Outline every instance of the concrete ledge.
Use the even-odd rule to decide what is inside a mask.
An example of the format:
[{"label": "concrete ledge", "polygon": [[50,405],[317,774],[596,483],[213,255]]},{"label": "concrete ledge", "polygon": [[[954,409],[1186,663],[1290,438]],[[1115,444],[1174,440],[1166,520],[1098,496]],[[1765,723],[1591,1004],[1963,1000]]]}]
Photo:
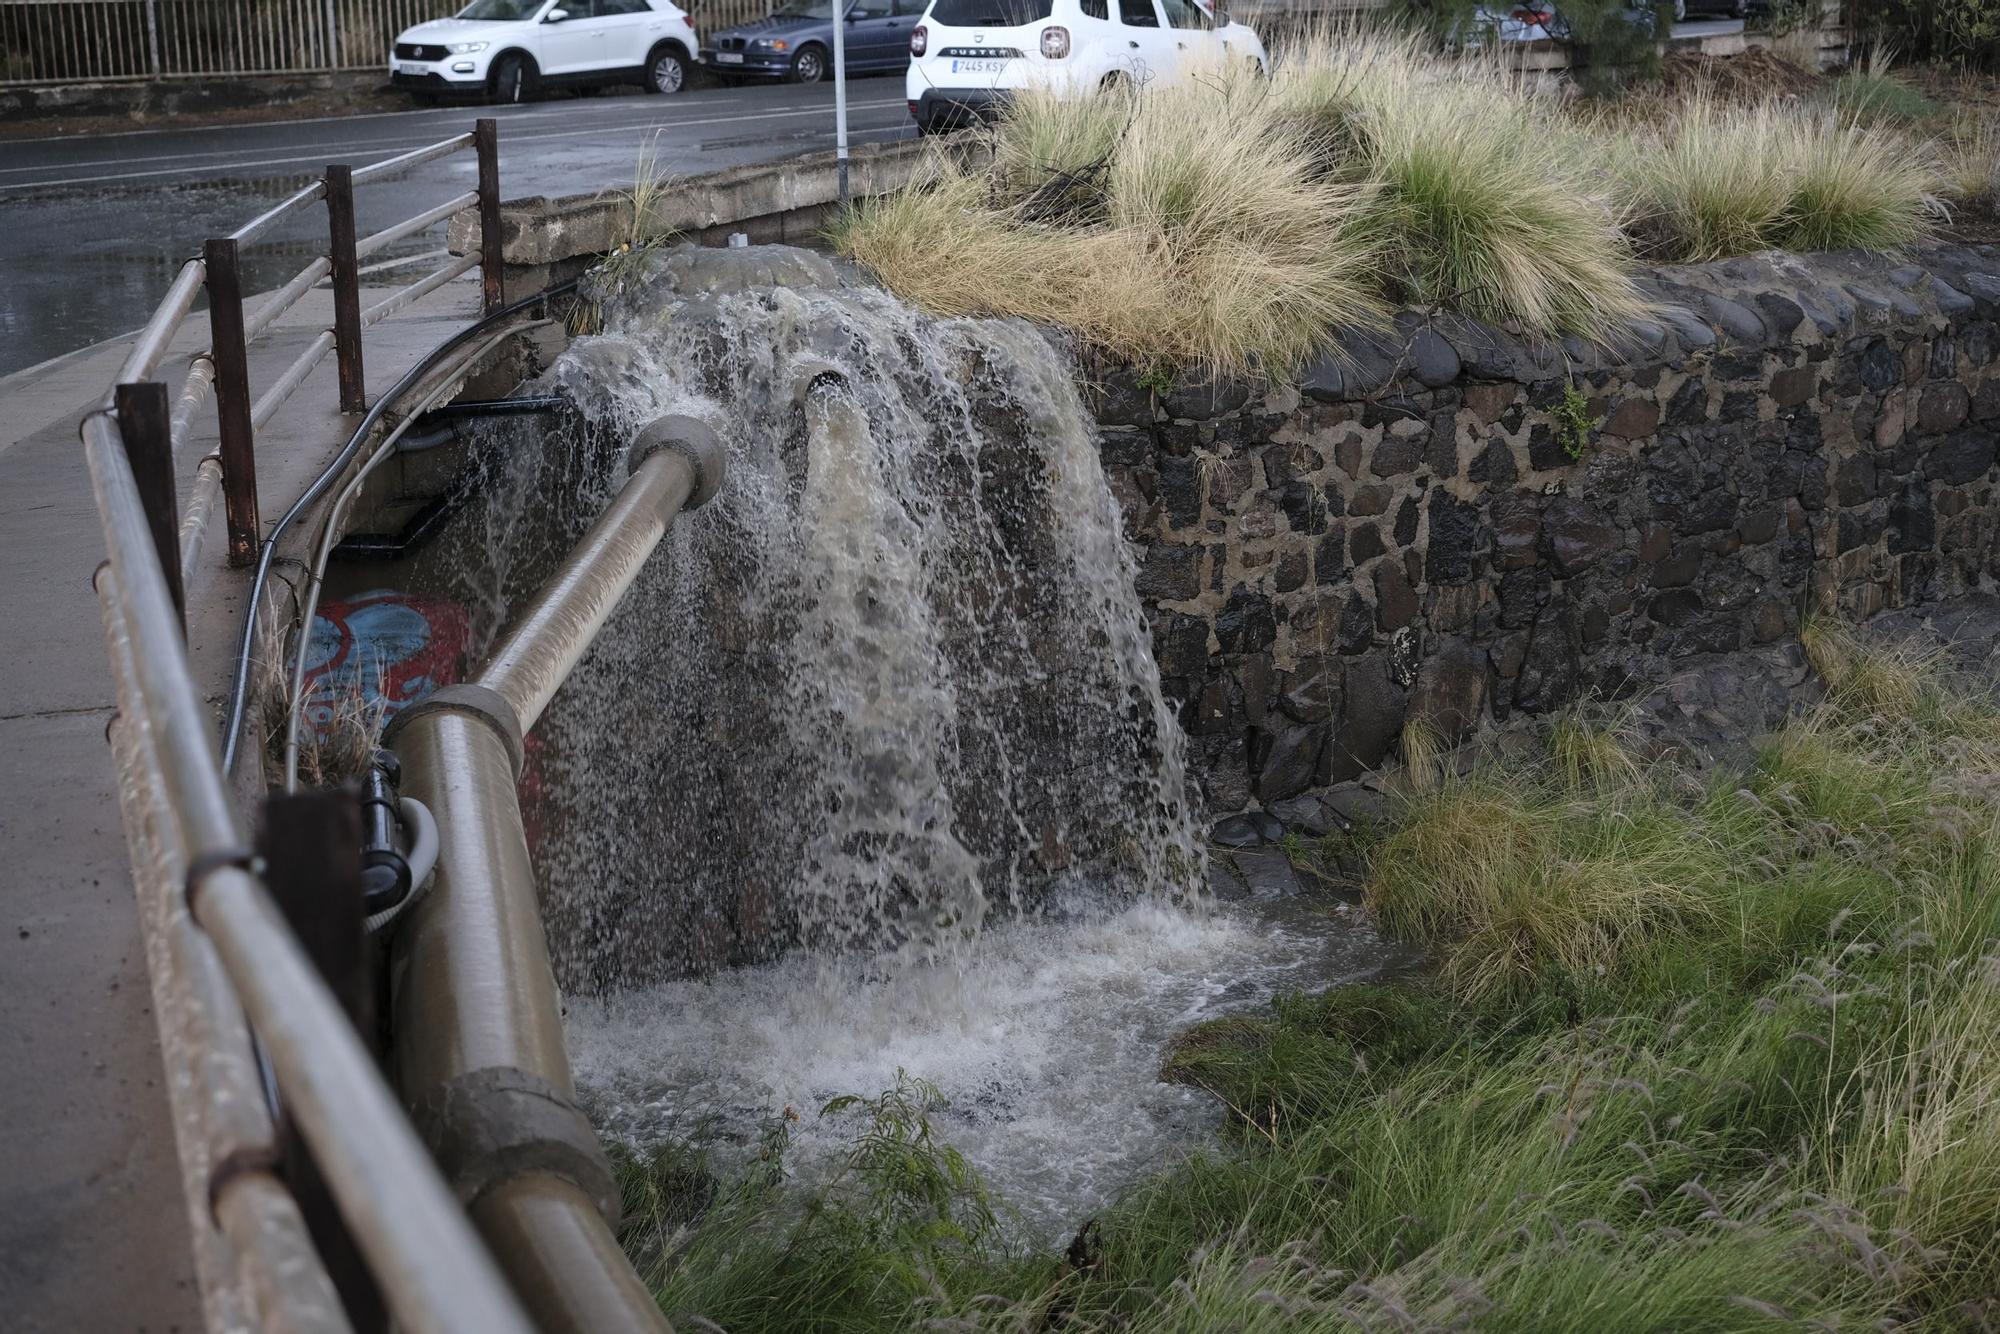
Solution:
[{"label": "concrete ledge", "polygon": [[[742,166],[676,181],[649,213],[642,231],[654,235],[674,233],[703,244],[720,244],[730,232],[742,231],[755,243],[802,242],[813,238],[838,208],[836,156],[829,150],[764,164]],[[564,278],[624,243],[631,231],[630,200],[618,190],[555,198],[530,197],[507,202],[502,209],[502,244],[510,294]],[[944,153],[966,163],[985,154],[983,140],[970,135],[951,140],[923,140],[855,147],[849,159],[850,194],[857,199],[886,194],[919,179]],[[477,245],[477,214],[470,210],[453,218],[447,231],[450,250],[461,255]]]}]

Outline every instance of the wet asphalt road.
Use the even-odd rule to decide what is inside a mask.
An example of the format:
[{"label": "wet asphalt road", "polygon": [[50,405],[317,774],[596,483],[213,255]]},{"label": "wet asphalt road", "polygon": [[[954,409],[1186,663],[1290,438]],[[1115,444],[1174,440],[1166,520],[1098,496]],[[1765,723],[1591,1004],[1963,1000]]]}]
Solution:
[{"label": "wet asphalt road", "polygon": [[[463,105],[393,113],[0,143],[0,376],[133,329],[143,322],[182,262],[210,235],[224,234],[299,187],[330,162],[358,166],[465,131],[477,115],[494,115],[498,120],[504,195],[567,194],[630,186],[641,149],[651,140],[658,171],[684,175],[826,148],[833,144],[833,88],[777,85],[693,89],[678,96],[600,95],[493,108]],[[467,152],[420,168],[405,179],[357,189],[358,230],[364,235],[475,188],[475,159]],[[314,208],[245,251],[246,290],[264,290],[281,283],[323,248],[324,211]],[[856,77],[848,86],[851,141],[861,144],[913,136],[900,77]],[[442,224],[429,234],[400,242],[372,265],[416,265],[443,247]]]}]

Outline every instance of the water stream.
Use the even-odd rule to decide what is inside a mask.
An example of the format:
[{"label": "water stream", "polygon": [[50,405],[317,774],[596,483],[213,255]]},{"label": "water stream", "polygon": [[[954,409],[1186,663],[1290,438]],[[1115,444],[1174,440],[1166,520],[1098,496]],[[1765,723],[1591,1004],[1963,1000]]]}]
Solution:
[{"label": "water stream", "polygon": [[804,252],[769,249],[650,256],[600,286],[605,332],[576,342],[547,377],[578,405],[604,495],[623,475],[617,445],[662,412],[702,417],[728,442],[730,475],[719,499],[680,523],[548,716],[534,761],[538,867],[581,1092],[604,1130],[641,1142],[668,1135],[739,1147],[788,1106],[802,1116],[791,1163],[810,1177],[847,1135],[813,1116],[830,1096],[887,1089],[901,1070],[937,1083],[952,1103],[940,1126],[1036,1230],[1054,1228],[1213,1131],[1221,1113],[1206,1097],[1156,1081],[1162,1043],[1188,1022],[1274,993],[1377,972],[1388,953],[1363,925],[1321,907],[1277,921],[1278,904],[1220,909],[1209,900],[1177,723],[1162,697],[1118,516],[1066,358],[1025,324],[929,318]]}]

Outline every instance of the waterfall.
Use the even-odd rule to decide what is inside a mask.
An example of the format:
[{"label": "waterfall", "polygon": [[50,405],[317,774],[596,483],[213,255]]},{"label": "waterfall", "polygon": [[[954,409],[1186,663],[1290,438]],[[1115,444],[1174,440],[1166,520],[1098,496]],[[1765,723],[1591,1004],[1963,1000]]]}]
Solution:
[{"label": "waterfall", "polygon": [[926,959],[963,948],[988,921],[1041,911],[1077,892],[1124,901],[1194,895],[1203,865],[1188,806],[1180,732],[1160,689],[1116,511],[1065,356],[1024,323],[931,318],[801,252],[685,250],[651,258],[604,297],[604,332],[575,344],[550,373],[596,435],[616,442],[664,411],[701,416],[728,442],[729,480],[713,504],[685,517],[549,720],[562,809],[541,849],[552,935],[566,985],[588,991],[702,971],[799,948],[835,953],[889,947]]}]

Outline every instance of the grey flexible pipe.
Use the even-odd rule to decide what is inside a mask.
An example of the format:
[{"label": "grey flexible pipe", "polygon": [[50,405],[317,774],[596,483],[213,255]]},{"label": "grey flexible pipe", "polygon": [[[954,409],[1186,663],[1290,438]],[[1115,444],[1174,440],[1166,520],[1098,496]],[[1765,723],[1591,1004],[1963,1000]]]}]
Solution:
[{"label": "grey flexible pipe", "polygon": [[342,471],[350,463],[385,412],[449,354],[473,340],[488,329],[540,303],[573,290],[581,278],[568,280],[505,306],[452,335],[410,369],[372,405],[340,451],[277,522],[269,536],[262,542],[235,658],[222,736],[222,770],[225,777],[233,775],[248,701],[248,686],[258,606],[263,596],[278,541],[295,521],[323,495]]}]

